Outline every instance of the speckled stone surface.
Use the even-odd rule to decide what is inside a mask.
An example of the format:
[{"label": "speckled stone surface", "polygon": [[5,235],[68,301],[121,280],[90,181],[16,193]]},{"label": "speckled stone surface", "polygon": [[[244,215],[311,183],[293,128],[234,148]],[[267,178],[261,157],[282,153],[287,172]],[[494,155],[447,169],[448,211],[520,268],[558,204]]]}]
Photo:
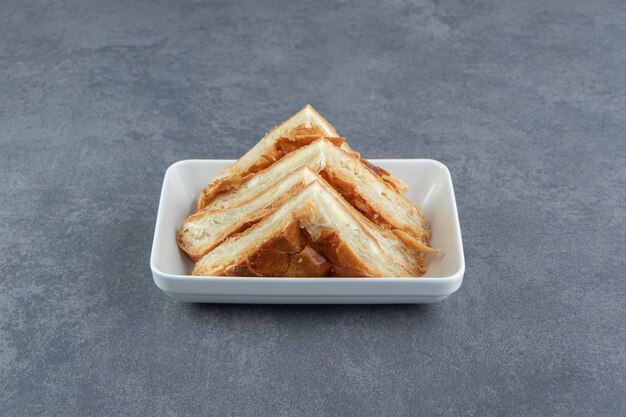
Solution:
[{"label": "speckled stone surface", "polygon": [[[484,1],[248,2],[4,0],[0,8],[0,416],[126,415],[131,416],[338,416],[365,415],[390,416],[620,416],[626,414],[626,260],[626,4],[618,1]],[[421,157],[438,159],[449,166],[455,183],[468,267],[462,289],[442,303],[420,306],[247,306],[182,304],[169,299],[152,282],[149,257],[162,176],[170,163],[186,158],[236,158],[257,141],[265,131],[310,101],[356,148],[369,158]]]}]

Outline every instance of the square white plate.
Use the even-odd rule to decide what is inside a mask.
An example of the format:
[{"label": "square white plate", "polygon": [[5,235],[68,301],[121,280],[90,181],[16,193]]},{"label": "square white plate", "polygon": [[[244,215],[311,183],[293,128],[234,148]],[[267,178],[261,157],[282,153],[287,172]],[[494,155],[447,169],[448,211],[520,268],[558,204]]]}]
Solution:
[{"label": "square white plate", "polygon": [[421,206],[432,229],[432,246],[442,250],[442,254],[428,255],[429,267],[424,277],[416,278],[288,278],[198,277],[189,275],[194,265],[176,245],[176,230],[184,219],[194,211],[196,199],[202,189],[215,177],[235,161],[229,160],[185,160],[174,163],[166,170],[159,206],[151,257],[151,265],[154,281],[159,288],[177,300],[191,302],[234,303],[299,303],[322,304],[357,303],[428,303],[442,300],[457,290],[462,282],[465,266],[459,222],[451,177],[447,167],[438,161],[423,159],[408,159],[404,160],[372,160],[372,162],[405,181],[409,187],[406,197]]}]

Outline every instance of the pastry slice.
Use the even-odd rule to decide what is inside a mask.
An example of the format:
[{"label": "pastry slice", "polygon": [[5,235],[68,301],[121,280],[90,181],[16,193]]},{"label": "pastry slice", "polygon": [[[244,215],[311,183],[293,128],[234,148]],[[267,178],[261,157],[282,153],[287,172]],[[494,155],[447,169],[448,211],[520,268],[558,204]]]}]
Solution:
[{"label": "pastry slice", "polygon": [[[256,173],[270,166],[288,154],[315,141],[321,137],[325,137],[330,141],[347,152],[352,152],[344,138],[340,138],[333,126],[312,107],[312,106],[308,105],[265,135],[256,145],[213,181],[201,192],[197,202],[197,210],[205,208],[217,196],[234,188]],[[405,183],[383,170],[363,160],[380,177],[399,192],[405,192],[407,188]]]},{"label": "pastry slice", "polygon": [[[257,144],[206,187],[200,195],[197,205],[198,210],[204,208],[215,196],[236,186],[246,177],[267,167],[280,158],[286,150],[293,149],[300,139],[306,142],[322,136],[336,138],[340,137],[332,125],[317,112],[311,105],[307,105],[288,119],[267,133]],[[280,138],[291,138],[291,144],[286,140]]]},{"label": "pastry slice", "polygon": [[192,259],[197,260],[231,235],[242,231],[274,211],[281,205],[308,185],[320,178],[315,172],[305,166],[292,172],[283,179],[265,190],[257,196],[239,205],[224,209],[206,210],[198,212],[190,216],[181,224],[177,237],[178,246]]},{"label": "pastry slice", "polygon": [[392,231],[381,229],[370,222],[351,206],[331,187],[323,179],[311,183],[287,200],[271,214],[243,232],[232,236],[211,250],[196,263],[192,275],[217,276],[247,276],[304,277],[326,276],[341,277],[396,277],[421,276],[426,269],[426,262],[416,251],[402,242]]},{"label": "pastry slice", "polygon": [[268,189],[295,170],[303,166],[308,166],[313,172],[318,173],[352,205],[365,215],[371,221],[385,228],[393,229],[400,239],[424,252],[437,252],[427,246],[431,234],[420,208],[415,204],[409,201],[393,187],[386,182],[366,164],[361,159],[358,153],[341,149],[325,138],[321,138],[312,143],[289,154],[276,163],[248,179],[237,187],[219,195],[206,206],[206,210],[222,210],[240,205],[254,198]]}]

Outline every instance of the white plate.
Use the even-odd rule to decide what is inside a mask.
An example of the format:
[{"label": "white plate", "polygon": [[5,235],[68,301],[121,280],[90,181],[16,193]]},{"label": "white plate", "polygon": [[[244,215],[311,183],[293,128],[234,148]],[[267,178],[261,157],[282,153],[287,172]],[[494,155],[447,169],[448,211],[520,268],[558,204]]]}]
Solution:
[{"label": "white plate", "polygon": [[193,212],[198,194],[211,180],[235,161],[229,160],[184,160],[173,164],[166,170],[159,206],[151,257],[151,265],[154,281],[159,288],[177,300],[191,302],[234,303],[307,303],[314,304],[365,303],[427,303],[439,301],[454,293],[461,285],[465,268],[460,228],[450,171],[441,163],[433,160],[419,159],[401,160],[372,160],[372,162],[407,182],[409,190],[405,196],[421,206],[432,229],[432,246],[443,250],[442,254],[428,255],[429,267],[424,277],[416,278],[287,278],[197,277],[190,275],[193,264],[176,245],[176,234],[179,223]]}]

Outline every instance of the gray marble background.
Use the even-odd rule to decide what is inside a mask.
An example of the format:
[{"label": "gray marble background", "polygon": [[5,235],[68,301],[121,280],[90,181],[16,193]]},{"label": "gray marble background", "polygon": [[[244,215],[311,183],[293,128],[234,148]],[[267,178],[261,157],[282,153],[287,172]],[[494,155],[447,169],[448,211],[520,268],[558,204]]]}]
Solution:
[{"label": "gray marble background", "polygon": [[[626,414],[626,259],[626,3],[619,1],[478,1],[254,2],[2,0],[0,12],[0,416],[105,415],[154,416],[212,415],[287,416],[377,415],[556,416],[618,416]],[[308,102],[316,106],[367,158],[436,158],[449,166],[455,182],[467,262],[465,281],[458,293],[439,304],[420,306],[246,306],[182,304],[166,297],[151,281],[149,256],[162,175],[171,162],[188,158],[236,158],[257,141],[265,131]]]}]

